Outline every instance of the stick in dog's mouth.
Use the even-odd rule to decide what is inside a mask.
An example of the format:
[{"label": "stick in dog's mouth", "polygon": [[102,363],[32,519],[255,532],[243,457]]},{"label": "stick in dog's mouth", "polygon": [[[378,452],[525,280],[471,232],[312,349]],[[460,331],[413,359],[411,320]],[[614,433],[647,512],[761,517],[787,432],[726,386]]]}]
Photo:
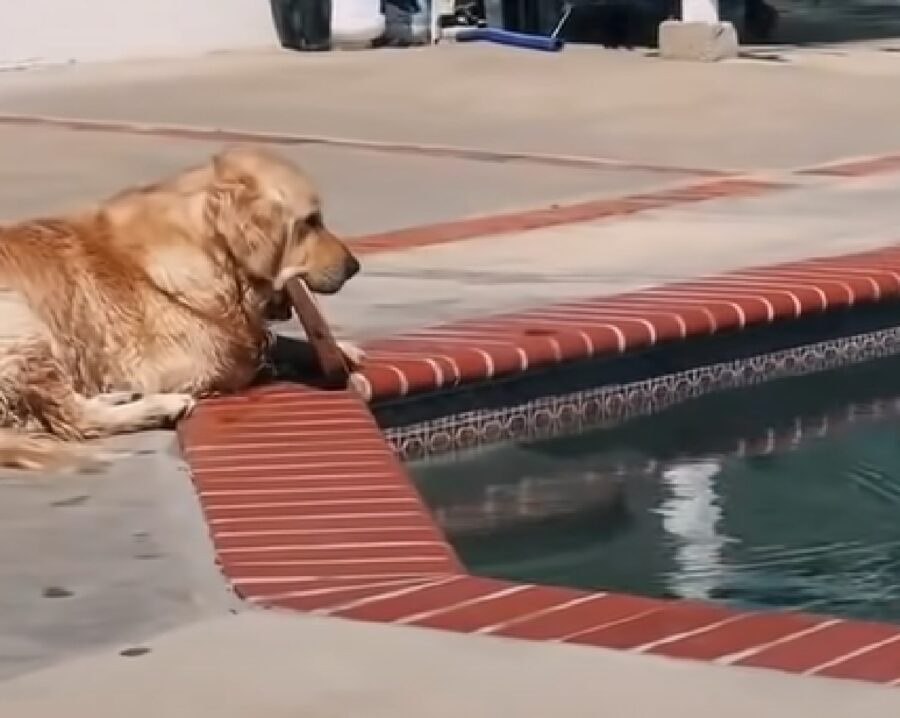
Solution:
[{"label": "stick in dog's mouth", "polygon": [[299,320],[305,331],[327,386],[337,388],[344,388],[348,385],[350,373],[343,354],[334,337],[318,302],[303,280],[295,277],[286,281],[284,285]]}]

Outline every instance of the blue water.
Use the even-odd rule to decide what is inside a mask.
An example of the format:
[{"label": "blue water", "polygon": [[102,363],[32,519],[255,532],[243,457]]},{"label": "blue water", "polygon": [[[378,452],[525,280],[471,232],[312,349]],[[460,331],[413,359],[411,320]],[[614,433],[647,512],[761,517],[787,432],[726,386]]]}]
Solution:
[{"label": "blue water", "polygon": [[410,466],[422,492],[466,564],[474,573],[529,582],[717,601],[745,608],[795,608],[849,617],[900,621],[900,360],[892,359],[810,377],[791,379],[700,399],[620,427],[538,442],[500,446],[474,456],[418,462]]}]

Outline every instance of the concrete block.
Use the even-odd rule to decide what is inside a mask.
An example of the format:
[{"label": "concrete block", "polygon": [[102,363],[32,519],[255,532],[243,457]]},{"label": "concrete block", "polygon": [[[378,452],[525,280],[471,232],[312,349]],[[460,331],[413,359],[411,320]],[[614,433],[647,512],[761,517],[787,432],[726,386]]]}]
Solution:
[{"label": "concrete block", "polygon": [[736,57],[739,47],[737,33],[732,23],[728,22],[709,23],[705,22],[686,22],[674,20],[668,20],[661,23],[659,27],[658,40],[660,56],[665,59],[704,61],[716,61]]}]

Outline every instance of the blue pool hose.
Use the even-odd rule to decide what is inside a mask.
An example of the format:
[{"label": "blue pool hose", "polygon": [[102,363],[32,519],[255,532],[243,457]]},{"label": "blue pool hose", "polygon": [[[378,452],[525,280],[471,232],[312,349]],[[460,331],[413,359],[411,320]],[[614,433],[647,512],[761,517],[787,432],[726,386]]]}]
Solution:
[{"label": "blue pool hose", "polygon": [[558,38],[520,33],[494,28],[472,28],[459,31],[455,36],[456,42],[479,41],[486,41],[523,48],[552,52],[560,51],[564,47],[564,42]]}]

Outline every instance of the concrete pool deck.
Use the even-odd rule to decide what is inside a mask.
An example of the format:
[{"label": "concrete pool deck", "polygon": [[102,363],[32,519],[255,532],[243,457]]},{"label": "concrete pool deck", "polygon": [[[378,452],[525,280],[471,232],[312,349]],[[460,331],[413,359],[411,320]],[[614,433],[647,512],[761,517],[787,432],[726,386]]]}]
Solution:
[{"label": "concrete pool deck", "polygon": [[[129,130],[127,122],[151,122],[285,133],[296,139],[280,143],[320,178],[337,228],[354,236],[482,215],[559,205],[542,226],[530,214],[524,231],[508,221],[500,235],[489,221],[469,239],[448,242],[446,225],[413,250],[407,233],[371,241],[364,274],[326,308],[348,336],[374,337],[449,320],[624,290],[756,264],[867,249],[896,242],[898,170],[891,162],[871,162],[850,178],[793,171],[860,154],[893,155],[897,150],[890,74],[869,71],[852,55],[845,65],[799,62],[783,71],[753,62],[713,68],[664,65],[633,55],[578,51],[551,59],[480,48],[417,52],[417,63],[405,63],[403,53],[341,54],[308,58],[280,54],[211,58],[196,62],[54,69],[0,77],[0,112],[127,123],[120,129],[48,127],[37,119],[0,127],[1,216],[7,219],[68,206],[180,167],[213,152],[223,138],[212,131],[193,139]],[[145,454],[118,465],[110,476],[3,481],[4,583],[16,589],[0,598],[0,665],[8,677],[62,661],[59,666],[0,684],[0,705],[13,715],[46,715],[56,699],[70,714],[159,710],[128,683],[167,685],[174,715],[219,709],[221,713],[355,715],[365,705],[367,713],[441,715],[461,709],[492,715],[506,708],[540,716],[570,700],[572,716],[606,703],[611,708],[657,699],[641,688],[648,680],[669,685],[658,697],[673,715],[722,714],[708,694],[719,691],[731,714],[777,708],[881,714],[900,704],[895,691],[578,649],[524,644],[295,616],[262,616],[233,601],[215,572],[196,506],[170,485],[183,477],[167,436],[137,438]],[[698,176],[699,169],[734,169],[776,189],[696,199],[694,190],[660,206],[645,196],[717,180]],[[252,673],[245,704],[170,675],[225,654],[235,658],[214,680]],[[368,140],[491,148],[481,157],[304,143],[302,137],[324,133]],[[578,96],[552,80],[562,74],[587,87],[603,69],[604,95]],[[543,707],[523,667],[559,676]],[[472,694],[468,675],[497,675],[491,695]],[[711,116],[696,120],[695,104],[713,95],[719,102]],[[572,224],[565,208],[588,203],[587,219]],[[441,91],[422,87],[439,68],[448,79]],[[435,660],[427,676],[401,668],[418,665],[429,655]],[[147,645],[151,654],[120,658],[118,650]],[[503,153],[551,153],[558,158],[511,159]],[[66,511],[77,516],[46,544]],[[383,663],[394,646],[399,664],[393,673]],[[284,683],[277,672],[294,663],[301,667]],[[101,650],[99,657],[69,660],[84,650]],[[336,91],[327,98],[309,89],[328,85]],[[113,489],[116,475],[139,478]],[[161,632],[183,623],[195,624],[167,636]],[[584,675],[609,675],[609,687]],[[316,652],[333,657],[316,668]],[[171,640],[174,653],[156,663]],[[516,672],[499,667],[516,657]],[[588,158],[580,167],[561,157]],[[768,101],[769,113],[751,111]]]},{"label": "concrete pool deck", "polygon": [[562,645],[516,643],[488,637],[461,636],[422,629],[355,623],[335,619],[247,612],[241,615],[205,621],[154,639],[143,654],[125,658],[112,651],[0,684],[0,708],[15,718],[44,718],[62,711],[78,718],[137,718],[213,716],[224,718],[280,718],[350,716],[381,718],[468,715],[479,718],[510,714],[539,718],[550,714],[590,718],[601,712],[626,710],[642,718],[663,714],[673,716],[755,718],[764,713],[806,712],[827,718],[844,718],[849,715],[872,718],[890,715],[900,707],[900,690],[813,678],[800,679],[775,673],[720,667]]}]

